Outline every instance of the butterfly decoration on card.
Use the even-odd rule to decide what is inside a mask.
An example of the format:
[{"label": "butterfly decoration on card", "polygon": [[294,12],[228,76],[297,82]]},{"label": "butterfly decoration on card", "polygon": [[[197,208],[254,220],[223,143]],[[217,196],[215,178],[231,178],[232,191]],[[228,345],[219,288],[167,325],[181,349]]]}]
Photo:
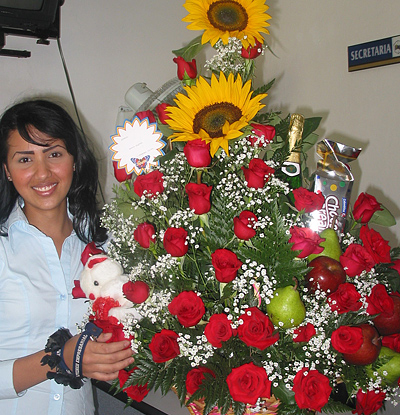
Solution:
[{"label": "butterfly decoration on card", "polygon": [[163,148],[167,144],[162,140],[163,134],[158,130],[156,122],[151,122],[148,117],[141,119],[136,115],[132,120],[125,120],[124,125],[116,127],[116,134],[111,137],[112,143],[109,149],[113,152],[112,160],[118,162],[118,169],[125,169],[127,174],[135,173],[137,175],[151,171],[159,165],[157,158],[164,154]]}]

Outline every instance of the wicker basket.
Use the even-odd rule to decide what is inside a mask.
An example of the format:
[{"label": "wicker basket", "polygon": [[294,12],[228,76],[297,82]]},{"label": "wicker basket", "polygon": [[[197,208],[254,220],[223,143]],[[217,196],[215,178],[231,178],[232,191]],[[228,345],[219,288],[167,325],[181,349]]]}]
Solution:
[{"label": "wicker basket", "polygon": [[[261,411],[257,412],[252,412],[252,406],[248,404],[245,411],[242,415],[278,415],[278,408],[280,401],[273,396],[268,399],[262,399],[262,407]],[[204,401],[201,400],[190,403],[187,407],[191,415],[204,415],[203,413],[204,405]],[[210,415],[221,415],[221,414],[216,406],[210,413]],[[234,413],[231,408],[226,415],[233,415]]]}]

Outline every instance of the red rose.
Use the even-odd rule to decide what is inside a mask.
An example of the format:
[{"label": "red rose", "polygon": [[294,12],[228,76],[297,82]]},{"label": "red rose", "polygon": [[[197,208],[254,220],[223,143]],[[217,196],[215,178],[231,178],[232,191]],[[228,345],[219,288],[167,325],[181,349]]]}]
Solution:
[{"label": "red rose", "polygon": [[226,381],[228,385],[229,391],[233,399],[234,400],[239,402],[248,403],[252,405],[256,404],[258,398],[270,398],[271,394],[271,383],[265,370],[261,367],[255,365],[252,363],[245,364],[239,367],[232,369],[231,373],[228,375]]},{"label": "red rose", "polygon": [[187,235],[188,235],[186,230],[180,227],[181,228],[168,228],[165,232],[163,240],[163,244],[165,249],[171,256],[176,257],[181,257],[185,255],[188,250]]},{"label": "red rose", "polygon": [[215,376],[214,372],[210,369],[205,367],[196,367],[191,370],[187,373],[186,380],[186,389],[189,394],[194,394],[202,383],[205,378],[204,373],[208,373],[215,377]]},{"label": "red rose", "polygon": [[360,230],[360,238],[362,241],[364,246],[374,259],[376,264],[381,263],[386,263],[391,262],[390,253],[390,247],[388,241],[384,240],[378,232],[373,229],[369,229],[368,225],[364,225]]},{"label": "red rose", "polygon": [[254,59],[259,56],[262,52],[262,45],[263,45],[259,40],[255,39],[255,45],[250,45],[246,48],[242,47],[241,52],[241,56],[246,59]]},{"label": "red rose", "polygon": [[312,254],[319,254],[325,249],[319,245],[324,239],[319,237],[319,234],[309,228],[294,226],[290,229],[291,237],[288,242],[293,243],[292,250],[295,251],[302,251],[296,256],[299,258],[305,258]]},{"label": "red rose", "polygon": [[258,146],[262,148],[264,144],[267,144],[271,142],[275,136],[276,132],[275,127],[270,125],[258,124],[254,123],[252,124],[251,125],[252,129],[252,133],[253,134],[248,137],[248,139],[253,147],[258,141]]},{"label": "red rose", "polygon": [[297,188],[292,191],[294,198],[295,202],[295,206],[298,211],[302,211],[303,210],[307,213],[313,212],[313,211],[321,209],[325,201],[324,195],[320,192],[316,193],[308,190],[302,187]]},{"label": "red rose", "polygon": [[208,186],[205,184],[189,183],[185,186],[185,190],[188,195],[189,201],[189,208],[193,210],[195,214],[200,215],[207,213],[211,208],[210,197],[212,189],[212,186]]},{"label": "red rose", "polygon": [[156,242],[155,237],[155,230],[153,225],[146,222],[142,222],[144,223],[139,224],[135,230],[133,236],[134,234],[134,239],[138,242],[141,247],[145,248],[149,248],[151,243],[155,243]]},{"label": "red rose", "polygon": [[118,165],[118,161],[115,161],[115,159],[112,163],[113,165],[114,175],[117,181],[119,182],[123,182],[132,178],[133,174],[131,173],[129,174],[127,173],[125,168],[119,168]]},{"label": "red rose", "polygon": [[275,343],[279,340],[279,334],[274,332],[274,327],[268,316],[256,307],[250,307],[239,318],[244,322],[238,326],[238,336],[246,345],[255,347],[261,350],[263,350]]},{"label": "red rose", "polygon": [[83,251],[81,255],[81,263],[82,261],[83,265],[87,265],[86,264],[90,257],[99,254],[104,254],[104,251],[98,248],[94,242],[90,242],[92,243],[87,244]]},{"label": "red rose", "polygon": [[369,391],[365,393],[360,388],[356,396],[356,409],[352,411],[353,414],[364,415],[371,415],[376,413],[382,406],[386,396],[385,392],[379,391]]},{"label": "red rose", "polygon": [[119,384],[121,389],[132,399],[138,402],[140,402],[146,397],[149,392],[147,388],[147,383],[144,385],[132,385],[125,387],[124,386],[133,372],[139,368],[135,367],[129,371],[124,370],[120,370],[118,374]]},{"label": "red rose", "polygon": [[258,220],[255,214],[250,211],[246,210],[240,213],[239,216],[233,219],[234,223],[234,232],[237,237],[242,240],[248,240],[256,235],[255,224]]},{"label": "red rose", "polygon": [[156,119],[152,111],[150,110],[144,110],[146,111],[141,111],[136,113],[135,116],[139,118],[141,121],[145,119],[146,118],[148,118],[149,122],[152,123],[156,123]]},{"label": "red rose", "polygon": [[166,120],[170,119],[169,113],[168,112],[168,108],[172,106],[171,105],[166,103],[162,103],[158,105],[157,105],[155,109],[158,117],[161,123],[163,124],[167,124],[166,121]]},{"label": "red rose", "polygon": [[122,286],[123,293],[127,299],[135,304],[140,304],[147,300],[150,290],[148,284],[142,281],[129,281]]},{"label": "red rose", "polygon": [[162,193],[164,189],[163,180],[163,174],[157,170],[155,170],[149,173],[140,175],[135,179],[134,184],[134,192],[141,198],[145,191],[147,196],[151,198],[154,197],[159,193]]},{"label": "red rose", "polygon": [[328,296],[327,300],[329,304],[332,311],[336,311],[340,314],[346,313],[350,311],[356,311],[360,309],[362,305],[359,301],[361,299],[361,295],[357,291],[354,285],[350,283],[344,283],[339,285],[338,289],[333,293]]},{"label": "red rose", "polygon": [[153,361],[157,363],[165,362],[174,358],[180,354],[179,346],[177,340],[179,336],[173,330],[162,329],[160,333],[156,333],[153,337],[149,345],[149,348],[152,354]]},{"label": "red rose", "polygon": [[226,315],[227,314],[215,314],[210,317],[209,321],[205,327],[204,333],[209,343],[213,346],[218,348],[222,348],[222,342],[230,339],[234,333],[231,324]]},{"label": "red rose", "polygon": [[400,333],[390,335],[382,337],[382,345],[391,349],[398,353],[400,353]]},{"label": "red rose", "polygon": [[238,271],[243,264],[237,257],[237,255],[231,251],[227,249],[217,249],[211,256],[212,264],[215,270],[215,275],[217,280],[222,283],[228,283],[232,281],[236,276]]},{"label": "red rose", "polygon": [[341,353],[350,354],[356,353],[360,348],[363,343],[363,336],[361,327],[345,326],[341,326],[333,332],[331,338],[331,342],[334,349]]},{"label": "red rose", "polygon": [[248,187],[255,188],[263,188],[269,178],[269,176],[275,172],[275,170],[267,165],[263,159],[255,158],[250,161],[248,169],[242,166],[242,170],[244,173],[245,178]]},{"label": "red rose", "polygon": [[363,223],[367,223],[371,218],[375,212],[379,210],[383,210],[380,205],[377,201],[375,197],[366,193],[360,193],[354,205],[353,210],[353,215],[354,219]]},{"label": "red rose", "polygon": [[202,300],[195,292],[191,291],[183,291],[174,298],[168,306],[168,308],[171,314],[177,316],[179,323],[186,327],[191,327],[196,325],[200,321],[203,316],[205,312],[204,304]]},{"label": "red rose", "polygon": [[369,272],[375,264],[375,262],[373,258],[370,254],[362,245],[356,244],[350,244],[347,248],[345,252],[340,256],[340,262],[346,273],[350,277],[354,277],[360,274],[363,270]]},{"label": "red rose", "polygon": [[206,143],[203,139],[192,140],[187,142],[183,150],[189,165],[196,168],[201,168],[209,166],[211,162],[210,147],[210,143]]},{"label": "red rose", "polygon": [[385,286],[382,284],[377,284],[372,288],[370,296],[367,296],[368,307],[367,308],[367,313],[370,315],[379,314],[385,318],[393,316],[394,311],[394,302],[392,298],[388,293]]},{"label": "red rose", "polygon": [[292,390],[295,394],[295,399],[297,404],[300,409],[308,409],[320,412],[322,408],[328,401],[333,388],[329,384],[329,379],[316,370],[311,370],[304,368],[297,373],[293,381],[294,385]]},{"label": "red rose", "polygon": [[310,323],[308,323],[304,326],[302,326],[295,329],[294,332],[295,337],[293,337],[293,341],[296,342],[308,342],[316,333],[316,331],[314,325]]},{"label": "red rose", "polygon": [[194,59],[190,62],[185,61],[182,57],[178,56],[172,60],[178,65],[177,71],[177,75],[180,80],[193,79],[197,78],[197,71],[196,60]]}]

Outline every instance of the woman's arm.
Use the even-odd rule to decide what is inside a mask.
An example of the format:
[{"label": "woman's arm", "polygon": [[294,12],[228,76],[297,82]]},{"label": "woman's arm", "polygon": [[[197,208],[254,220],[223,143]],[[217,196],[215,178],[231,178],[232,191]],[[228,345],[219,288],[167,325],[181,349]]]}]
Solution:
[{"label": "woman's arm", "polygon": [[[106,381],[115,379],[118,375],[118,371],[133,363],[132,353],[129,340],[119,342],[105,343],[111,337],[111,333],[99,335],[97,342],[89,341],[83,355],[83,376]],[[15,360],[13,368],[13,382],[16,393],[19,393],[47,379],[47,372],[51,370],[48,365],[41,366],[41,360],[46,354],[43,350],[31,355]],[[76,344],[79,336],[73,336],[66,344],[64,348],[64,359],[68,367],[72,368],[73,357]]]}]

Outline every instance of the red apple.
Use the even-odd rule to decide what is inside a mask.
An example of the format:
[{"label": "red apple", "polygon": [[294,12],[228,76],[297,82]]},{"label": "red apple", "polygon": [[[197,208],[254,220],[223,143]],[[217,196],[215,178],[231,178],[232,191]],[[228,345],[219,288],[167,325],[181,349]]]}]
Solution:
[{"label": "red apple", "polygon": [[320,256],[313,259],[308,265],[311,269],[305,277],[307,282],[306,286],[312,293],[318,288],[330,294],[336,291],[340,285],[346,281],[346,274],[340,262],[332,258],[325,256]]},{"label": "red apple", "polygon": [[393,334],[400,333],[400,296],[392,294],[389,296],[393,299],[394,307],[394,311],[392,316],[388,317],[381,314],[376,317],[373,322],[380,335],[385,336]]},{"label": "red apple", "polygon": [[359,326],[362,330],[363,339],[363,343],[360,348],[357,352],[351,354],[347,354],[343,353],[343,357],[345,361],[351,364],[358,365],[367,365],[372,363],[378,358],[381,347],[381,338],[378,332],[375,327],[369,324],[363,324]]}]

